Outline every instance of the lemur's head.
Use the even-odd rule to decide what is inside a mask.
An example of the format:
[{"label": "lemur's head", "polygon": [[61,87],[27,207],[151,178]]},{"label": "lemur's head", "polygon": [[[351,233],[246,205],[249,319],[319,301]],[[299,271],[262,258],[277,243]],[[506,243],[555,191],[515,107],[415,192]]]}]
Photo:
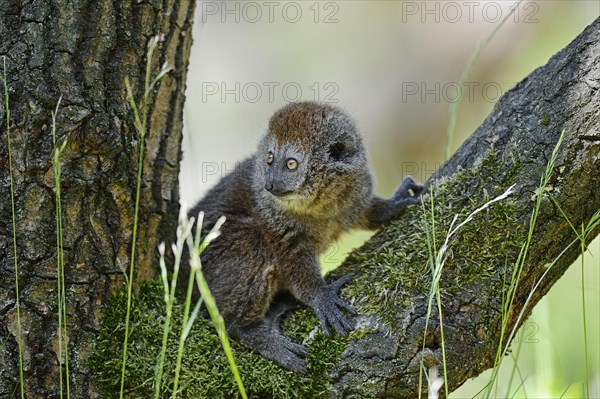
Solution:
[{"label": "lemur's head", "polygon": [[278,201],[283,207],[307,211],[312,208],[325,206],[332,201],[343,201],[342,196],[353,194],[357,185],[370,183],[365,151],[361,137],[351,119],[340,109],[329,105],[312,102],[302,102],[288,104],[275,113],[270,120],[268,132],[259,143],[257,155],[257,179],[262,178],[264,189]]}]

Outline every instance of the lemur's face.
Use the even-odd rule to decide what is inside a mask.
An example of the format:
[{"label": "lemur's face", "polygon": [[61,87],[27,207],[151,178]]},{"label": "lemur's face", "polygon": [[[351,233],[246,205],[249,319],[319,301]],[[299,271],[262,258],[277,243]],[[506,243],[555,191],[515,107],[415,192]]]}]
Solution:
[{"label": "lemur's face", "polygon": [[268,132],[259,143],[257,157],[259,175],[264,179],[264,189],[277,199],[284,207],[305,209],[329,200],[329,191],[343,193],[344,189],[335,189],[335,186],[343,186],[351,183],[353,173],[366,170],[366,160],[361,138],[349,117],[336,108],[321,104],[307,102],[288,105],[277,112],[271,119]]},{"label": "lemur's face", "polygon": [[306,193],[303,189],[308,169],[309,156],[301,147],[292,143],[287,143],[279,144],[274,138],[267,135],[261,142],[257,156],[258,167],[261,172],[264,183],[264,189],[284,204],[292,205],[294,203],[301,202],[304,197],[306,197]]}]

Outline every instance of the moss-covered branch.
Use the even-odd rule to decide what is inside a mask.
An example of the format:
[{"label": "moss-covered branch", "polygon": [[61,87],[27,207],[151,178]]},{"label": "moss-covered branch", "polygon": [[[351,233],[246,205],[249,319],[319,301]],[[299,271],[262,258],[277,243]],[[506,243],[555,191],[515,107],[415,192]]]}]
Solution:
[{"label": "moss-covered branch", "polygon": [[[502,311],[520,250],[525,241],[536,195],[542,195],[541,206],[512,307],[506,318],[508,331],[524,319],[517,319],[533,286],[546,274],[524,311],[525,316],[579,255],[577,244],[563,252],[577,236],[549,196],[553,197],[575,227],[585,223],[600,207],[600,197],[597,192],[600,168],[600,18],[562,51],[507,93],[482,125],[428,183],[430,193],[422,207],[415,207],[352,253],[334,275],[352,274],[356,277],[342,292],[360,309],[360,329],[347,339],[325,337],[319,330],[316,318],[308,310],[296,311],[283,323],[287,335],[308,345],[310,370],[306,376],[289,372],[233,343],[245,387],[251,397],[417,398],[421,358],[425,366],[441,365],[442,358],[440,328],[436,311],[429,321],[422,354],[424,333],[431,281],[430,255],[443,241],[454,216],[463,221],[471,212],[515,183],[515,194],[481,212],[452,237],[440,282],[445,347],[450,391],[493,365],[500,339]],[[200,320],[190,335],[181,386],[185,397],[235,398],[237,389],[210,323]],[[128,369],[128,392],[133,397],[147,397],[152,390],[153,373],[164,310],[160,285],[150,282],[142,291],[134,317],[131,356],[133,363]],[[106,395],[111,397],[119,369],[113,355],[120,350],[124,296],[118,292],[106,314],[92,363]],[[543,193],[536,191],[562,130],[565,134],[550,181]],[[175,353],[178,326],[172,336],[169,353]],[[167,377],[162,392],[170,392]],[[166,364],[165,373],[171,373],[172,365]],[[547,265],[558,258],[549,271]]]},{"label": "moss-covered branch", "polygon": [[[503,295],[506,296],[509,280],[526,235],[537,189],[551,155],[563,130],[565,134],[550,183],[546,189],[508,321],[508,331],[513,328],[532,288],[547,270],[547,265],[560,257],[547,273],[525,309],[526,316],[539,300],[562,275],[580,253],[577,244],[560,254],[577,237],[550,197],[554,198],[575,227],[586,223],[600,207],[598,188],[600,171],[600,18],[568,46],[557,54],[544,66],[534,71],[501,99],[490,116],[428,183],[434,196],[437,243],[439,247],[454,215],[459,213],[459,221],[474,209],[516,183],[516,192],[510,200],[493,206],[470,223],[450,243],[451,255],[443,270],[440,284],[442,295],[444,336],[450,391],[493,365],[500,338]],[[354,273],[358,278],[347,291],[376,317],[369,323],[385,325],[367,339],[352,340],[336,364],[333,373],[333,397],[391,397],[412,398],[417,396],[418,376],[431,275],[427,259],[426,235],[423,231],[423,220],[431,220],[425,211],[415,210],[388,227],[351,255],[335,274]],[[425,366],[441,364],[440,330],[435,318],[430,322],[425,347]]]}]

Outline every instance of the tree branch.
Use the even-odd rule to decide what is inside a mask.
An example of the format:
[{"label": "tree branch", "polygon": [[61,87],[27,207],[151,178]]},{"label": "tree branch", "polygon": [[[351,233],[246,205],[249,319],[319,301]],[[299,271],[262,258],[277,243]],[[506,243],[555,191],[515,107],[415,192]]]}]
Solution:
[{"label": "tree branch", "polygon": [[[566,131],[549,185],[544,193],[528,256],[522,270],[508,319],[508,332],[523,321],[519,314],[523,308],[525,317],[580,254],[579,245],[569,245],[577,236],[550,197],[554,198],[573,226],[580,229],[600,207],[600,197],[597,190],[600,173],[600,21],[599,18],[570,44],[503,96],[492,113],[476,131],[426,184],[433,192],[436,235],[439,247],[455,214],[459,214],[459,223],[471,211],[514,184],[516,192],[509,201],[495,205],[467,225],[450,243],[450,255],[442,272],[440,284],[449,391],[454,390],[468,379],[493,366],[500,340],[503,303],[535,203],[532,199],[561,132]],[[431,208],[427,203],[423,210],[414,209],[390,225],[353,253],[334,274],[354,273],[356,281],[345,291],[362,306],[364,317],[361,324],[376,331],[349,343],[334,368],[333,397],[379,397],[414,398],[418,396],[420,362],[423,355],[425,367],[442,364],[440,325],[435,301],[425,340],[425,351],[421,355],[431,282],[424,222],[432,232]],[[536,283],[540,283],[528,303],[527,299]],[[589,241],[598,233],[597,229],[587,237]],[[548,271],[547,265],[557,260]]]}]

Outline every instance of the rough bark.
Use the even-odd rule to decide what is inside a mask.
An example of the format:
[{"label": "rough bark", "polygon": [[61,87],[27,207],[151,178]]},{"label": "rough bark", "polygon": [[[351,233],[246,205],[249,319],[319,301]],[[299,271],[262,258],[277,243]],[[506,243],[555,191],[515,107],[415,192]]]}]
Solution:
[{"label": "rough bark", "polygon": [[[512,202],[517,223],[512,228],[525,234],[534,203],[532,199],[554,148],[563,129],[565,134],[548,190],[576,227],[580,228],[600,207],[599,183],[600,172],[600,20],[599,18],[569,45],[550,59],[546,65],[536,70],[505,94],[485,121],[428,183],[429,188],[441,182],[453,184],[460,174],[466,202],[481,197],[481,192],[497,195],[507,188],[509,182],[516,184]],[[416,398],[418,390],[418,375],[428,295],[418,284],[399,284],[386,293],[386,300],[393,304],[395,298],[408,298],[401,307],[388,306],[366,325],[379,325],[379,331],[351,342],[335,366],[332,396],[350,398],[377,397]],[[444,269],[441,279],[445,342],[450,392],[472,377],[492,366],[500,338],[501,299],[507,287],[502,282],[506,272],[509,277],[519,251],[511,250],[474,279],[461,277],[472,265],[454,265],[449,267],[464,267],[463,271]],[[579,245],[567,246],[576,236],[558,209],[545,194],[509,320],[508,329],[524,321],[517,318],[535,284],[542,281],[525,310],[525,317],[580,254]],[[388,270],[374,265],[378,251],[399,254],[411,253],[410,231],[405,233],[390,225],[353,254],[334,274],[341,275],[351,272],[356,276],[357,284],[371,287],[377,279],[386,280]],[[440,330],[434,308],[424,354],[426,366],[441,365]],[[485,234],[485,221],[479,219],[481,236],[459,237],[452,241],[450,249],[475,245]],[[409,269],[411,264],[398,257],[395,273],[410,282],[415,273]],[[398,222],[406,226],[418,224],[419,212],[412,211]],[[481,169],[493,147],[497,165],[491,169]],[[559,258],[542,280],[548,264]],[[381,318],[386,320],[386,326],[380,325]],[[448,281],[448,274],[457,279]]]},{"label": "rough bark", "polygon": [[[126,100],[125,77],[129,77],[136,98],[141,99],[144,84],[147,42],[156,34],[162,37],[152,61],[155,73],[166,60],[175,70],[162,80],[151,96],[142,188],[136,271],[143,278],[153,274],[152,264],[158,242],[174,235],[178,211],[178,179],[185,81],[191,40],[191,25],[195,2],[170,0],[132,1],[36,1],[2,0],[0,4],[0,58],[5,55],[9,90],[16,217],[25,391],[26,398],[58,398],[57,291],[54,180],[52,164],[51,112],[62,95],[57,122],[58,141],[68,140],[62,156],[62,196],[71,397],[97,397],[87,360],[96,337],[101,309],[114,287],[122,285],[130,257],[137,169],[139,136],[133,126],[132,113]],[[0,398],[17,397],[19,393],[15,282],[5,110],[0,108],[0,181],[0,338]]]}]

